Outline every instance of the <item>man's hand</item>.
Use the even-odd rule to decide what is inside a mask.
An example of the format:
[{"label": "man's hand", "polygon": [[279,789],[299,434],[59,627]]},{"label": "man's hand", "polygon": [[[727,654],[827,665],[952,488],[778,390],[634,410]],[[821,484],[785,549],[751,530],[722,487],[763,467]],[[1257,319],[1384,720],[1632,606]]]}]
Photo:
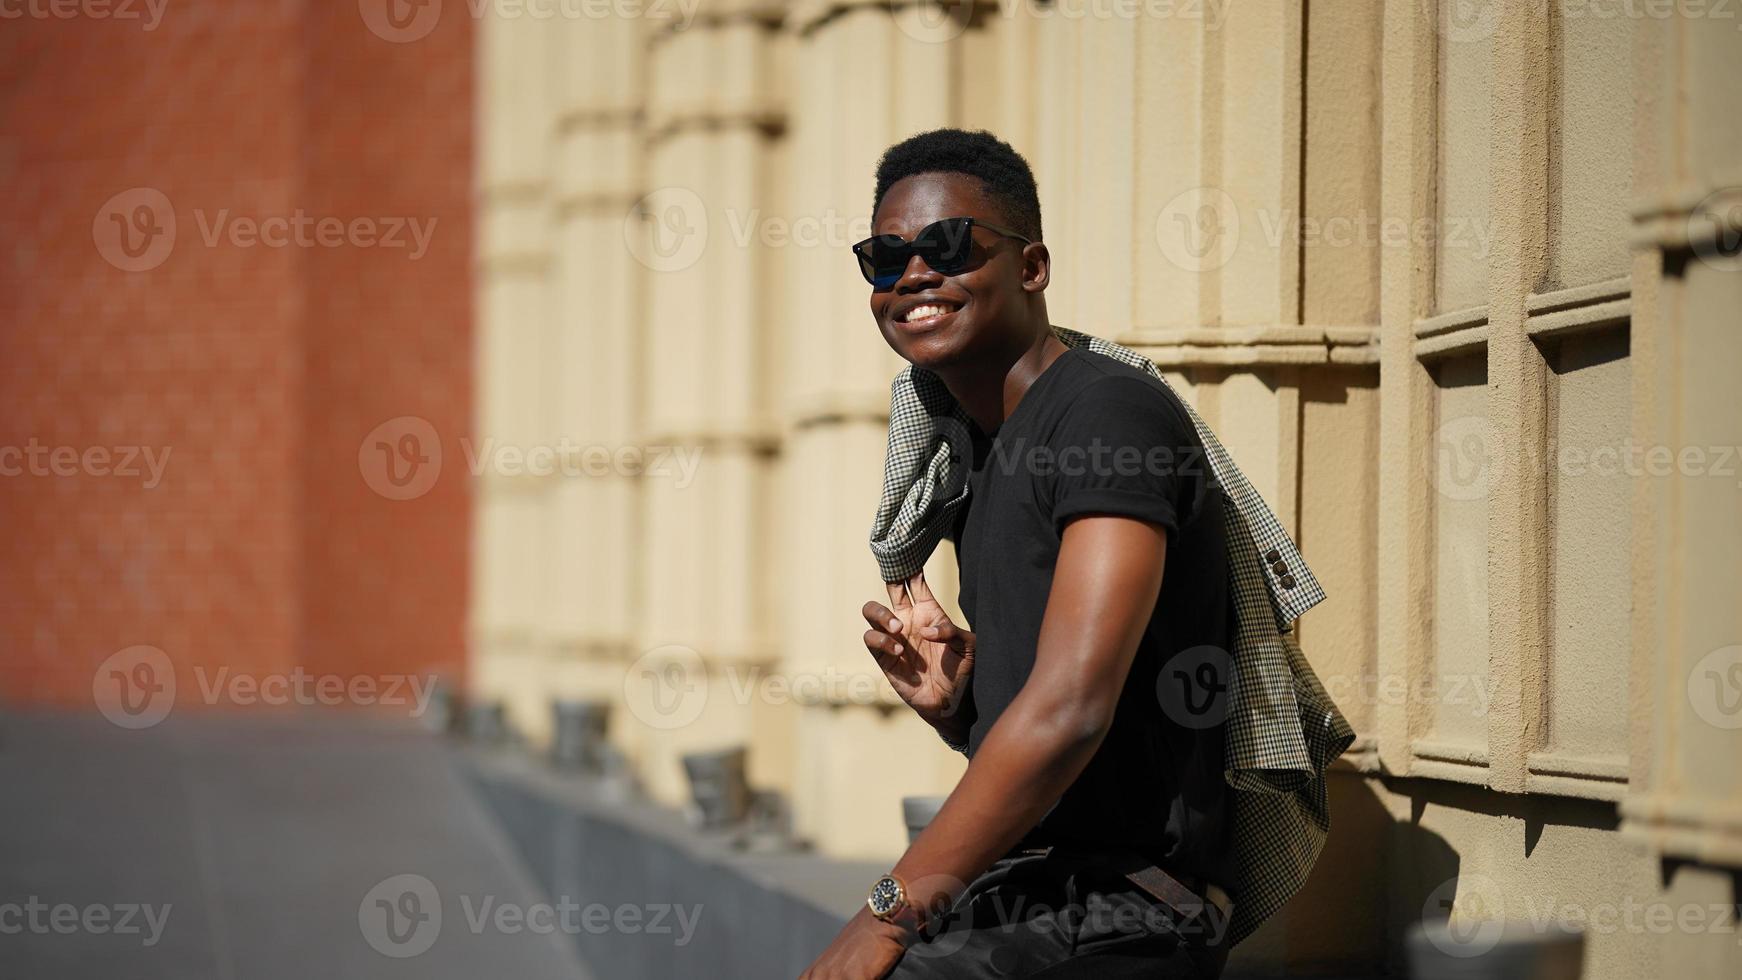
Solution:
[{"label": "man's hand", "polygon": [[898,695],[925,721],[956,740],[963,740],[973,719],[960,711],[972,670],[975,646],[974,634],[955,625],[930,591],[921,571],[904,582],[887,583],[892,609],[872,600],[861,609],[870,627],[863,639]]},{"label": "man's hand", "polygon": [[818,959],[800,976],[799,980],[879,980],[891,971],[904,954],[906,947],[901,927],[880,921],[871,915],[869,908],[861,908]]}]

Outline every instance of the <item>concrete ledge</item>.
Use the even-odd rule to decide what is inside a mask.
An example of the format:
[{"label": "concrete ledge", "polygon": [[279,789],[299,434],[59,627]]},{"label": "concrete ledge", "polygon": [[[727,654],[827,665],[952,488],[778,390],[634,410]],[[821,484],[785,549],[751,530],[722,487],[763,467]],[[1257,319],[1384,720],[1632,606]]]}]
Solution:
[{"label": "concrete ledge", "polygon": [[675,911],[665,921],[674,928],[657,934],[643,929],[600,929],[576,932],[572,938],[589,969],[600,976],[624,978],[797,976],[827,945],[860,904],[870,883],[887,869],[881,865],[834,860],[803,852],[756,854],[733,849],[725,836],[697,833],[674,811],[639,800],[612,801],[599,783],[561,773],[519,753],[461,749],[459,763],[544,892],[554,901],[641,910],[681,906],[694,924],[687,938],[677,930]]}]

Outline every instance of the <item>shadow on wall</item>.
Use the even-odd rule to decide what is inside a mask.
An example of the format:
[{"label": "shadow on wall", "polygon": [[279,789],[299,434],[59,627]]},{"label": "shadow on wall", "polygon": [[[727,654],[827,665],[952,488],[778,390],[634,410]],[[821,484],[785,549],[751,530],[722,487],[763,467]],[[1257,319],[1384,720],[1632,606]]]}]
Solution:
[{"label": "shadow on wall", "polygon": [[[1362,775],[1339,764],[1326,774],[1333,831],[1307,882],[1286,907],[1238,947],[1230,957],[1225,974],[1231,978],[1290,975],[1383,975],[1386,971],[1387,905],[1393,872],[1389,855],[1412,851],[1432,855],[1438,867],[1450,863],[1453,875],[1458,857],[1444,841],[1431,833],[1394,820]],[[1428,838],[1420,842],[1397,839],[1417,836]]]},{"label": "shadow on wall", "polygon": [[[1367,776],[1341,766],[1327,775],[1333,821],[1332,833],[1310,879],[1282,912],[1240,947],[1230,961],[1227,975],[1232,978],[1278,975],[1408,975],[1403,956],[1408,930],[1417,923],[1447,916],[1453,903],[1483,902],[1483,877],[1460,878],[1462,857],[1443,836],[1421,825],[1430,807],[1523,821],[1524,845],[1516,860],[1530,859],[1546,827],[1555,825],[1615,832],[1620,822],[1614,803],[1494,793],[1486,788],[1429,780]],[[1409,806],[1407,817],[1393,815],[1379,795],[1387,790]]]}]

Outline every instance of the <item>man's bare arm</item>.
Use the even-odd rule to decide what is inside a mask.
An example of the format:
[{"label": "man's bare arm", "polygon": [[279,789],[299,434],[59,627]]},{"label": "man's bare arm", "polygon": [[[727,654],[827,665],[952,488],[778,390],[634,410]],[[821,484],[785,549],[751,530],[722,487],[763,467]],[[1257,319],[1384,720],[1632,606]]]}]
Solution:
[{"label": "man's bare arm", "polygon": [[893,870],[914,893],[909,901],[935,908],[953,901],[961,888],[1009,850],[1052,807],[1086,767],[1109,730],[1123,686],[1158,597],[1166,556],[1166,530],[1158,525],[1126,517],[1085,514],[1066,525],[1038,640],[1035,665],[1027,682],[990,731],[952,795]]}]

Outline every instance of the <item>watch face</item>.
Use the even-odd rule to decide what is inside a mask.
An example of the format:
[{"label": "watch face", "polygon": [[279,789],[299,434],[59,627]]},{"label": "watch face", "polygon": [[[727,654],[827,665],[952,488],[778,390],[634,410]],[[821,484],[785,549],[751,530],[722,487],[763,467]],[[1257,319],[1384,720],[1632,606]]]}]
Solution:
[{"label": "watch face", "polygon": [[868,902],[873,914],[879,917],[886,916],[900,904],[903,898],[900,884],[893,877],[885,876],[877,881],[871,891]]}]

